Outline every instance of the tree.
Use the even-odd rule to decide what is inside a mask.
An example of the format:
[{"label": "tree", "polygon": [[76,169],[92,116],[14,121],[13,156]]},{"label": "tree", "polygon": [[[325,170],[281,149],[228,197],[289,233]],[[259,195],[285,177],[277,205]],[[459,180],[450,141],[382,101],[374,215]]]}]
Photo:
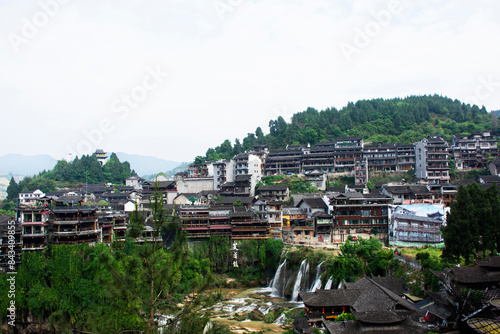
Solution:
[{"label": "tree", "polygon": [[222,272],[226,270],[228,265],[228,261],[230,257],[231,252],[231,248],[230,241],[229,237],[219,236],[209,236],[209,257],[213,268],[217,271]]},{"label": "tree", "polygon": [[262,127],[257,127],[256,132],[255,130],[255,135],[259,141],[262,141],[263,137],[264,139],[264,134],[261,128]]},{"label": "tree", "polygon": [[[450,213],[448,214],[446,226],[441,227],[441,231],[444,241],[445,246],[443,250],[442,257],[448,261],[456,263],[462,258],[465,260],[466,264],[470,264],[470,258],[479,247],[480,239],[480,234],[474,203],[477,203],[479,199],[471,197],[468,187],[460,185],[456,194],[454,201],[450,203]],[[477,194],[474,190],[471,195],[476,196]]]},{"label": "tree", "polygon": [[[189,321],[189,314],[197,304],[196,300],[177,313],[176,319],[164,325],[159,324],[156,317],[159,312],[174,312],[175,308],[172,301],[172,297],[180,283],[182,269],[188,263],[187,258],[188,254],[185,242],[185,234],[180,232],[178,217],[167,215],[164,209],[163,194],[156,189],[150,199],[151,215],[149,224],[153,227],[149,238],[145,238],[144,243],[135,247],[134,243],[126,256],[119,252],[114,251],[102,253],[101,260],[106,263],[112,274],[113,285],[117,294],[116,298],[125,298],[130,311],[137,315],[145,324],[145,330],[149,333],[157,333],[159,328],[163,327],[163,332],[176,333]],[[131,223],[132,228],[129,236],[141,240],[142,236],[143,216],[136,210]],[[163,248],[163,240],[171,239],[172,234],[176,238],[167,250]]]},{"label": "tree", "polygon": [[7,195],[6,200],[13,201],[17,199],[20,191],[19,186],[16,182],[12,176],[11,179],[7,188]]},{"label": "tree", "polygon": [[194,164],[197,165],[203,165],[205,161],[205,158],[201,156],[196,156],[194,160]]}]

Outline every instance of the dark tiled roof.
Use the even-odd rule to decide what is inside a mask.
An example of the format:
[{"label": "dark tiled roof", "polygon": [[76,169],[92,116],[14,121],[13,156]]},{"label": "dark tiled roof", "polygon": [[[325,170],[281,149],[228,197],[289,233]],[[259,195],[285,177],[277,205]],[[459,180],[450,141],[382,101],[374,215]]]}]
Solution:
[{"label": "dark tiled roof", "polygon": [[345,191],[345,186],[342,186],[338,187],[327,187],[326,190],[328,192],[340,193],[344,193]]},{"label": "dark tiled roof", "polygon": [[349,306],[354,304],[359,297],[363,291],[358,289],[334,289],[332,290],[317,290],[314,292],[300,292],[299,295],[303,300],[305,305],[309,307],[326,307],[345,306]]},{"label": "dark tiled roof", "polygon": [[384,187],[383,187],[386,191],[392,194],[410,194],[410,188],[407,186],[386,186]]},{"label": "dark tiled roof", "polygon": [[93,206],[56,206],[51,209],[55,213],[78,213],[76,212],[85,213],[89,213],[93,212],[97,210],[97,207]]},{"label": "dark tiled roof", "polygon": [[401,322],[407,318],[406,315],[395,311],[389,311],[383,310],[385,311],[381,311],[359,312],[353,311],[353,314],[357,320],[367,323],[378,324],[391,324]]},{"label": "dark tiled roof", "polygon": [[500,183],[500,177],[496,175],[482,175],[477,178],[487,183],[490,183],[494,182],[496,183]]},{"label": "dark tiled roof", "polygon": [[323,322],[329,333],[336,334],[356,334],[360,333],[367,334],[423,334],[429,332],[427,324],[420,324],[414,321],[407,320],[394,324],[369,324],[357,321],[341,321],[343,322],[323,321]]},{"label": "dark tiled roof", "polygon": [[199,199],[201,196],[196,193],[183,193],[179,194],[176,198],[178,198],[182,196],[184,196],[187,200],[190,197],[196,197],[194,198]]},{"label": "dark tiled roof", "polygon": [[491,160],[491,164],[493,164],[498,167],[500,167],[500,159],[496,159],[492,161]]},{"label": "dark tiled roof", "polygon": [[238,175],[234,178],[235,182],[243,182],[251,180],[251,175],[247,174],[243,174],[245,175]]},{"label": "dark tiled roof", "polygon": [[268,191],[286,191],[288,188],[288,186],[278,185],[269,185],[267,186],[260,186],[257,190],[257,192]]},{"label": "dark tiled roof", "polygon": [[341,321],[337,322],[331,321],[325,321],[323,322],[328,331],[328,333],[337,334],[355,334],[360,333],[361,329],[358,322],[354,321]]},{"label": "dark tiled roof", "polygon": [[448,319],[452,314],[452,312],[446,307],[442,305],[435,304],[430,308],[429,312],[442,319]]},{"label": "dark tiled roof", "polygon": [[8,233],[10,229],[11,232],[12,227],[9,227],[13,225],[8,223],[10,222],[8,221],[14,221],[15,230],[14,228],[15,233],[20,233],[21,231],[21,224],[16,222],[14,218],[7,215],[1,215],[0,218],[0,237],[6,236]]},{"label": "dark tiled roof", "polygon": [[219,201],[215,204],[220,205],[232,205],[237,201],[239,200],[242,204],[246,205],[250,204],[255,200],[253,199],[255,198],[246,196],[247,197],[224,197]]},{"label": "dark tiled roof", "polygon": [[464,284],[495,284],[500,282],[500,272],[491,272],[483,267],[454,267],[443,270],[442,274],[447,274],[451,279],[457,283]]},{"label": "dark tiled roof", "polygon": [[55,202],[64,203],[73,203],[75,204],[80,202],[83,201],[83,196],[79,195],[75,196],[71,196],[63,195],[64,196],[59,196],[58,198],[54,200]]},{"label": "dark tiled roof", "polygon": [[357,312],[370,312],[383,310],[387,311],[393,309],[397,304],[411,311],[416,311],[415,307],[405,300],[399,295],[371,279],[364,276],[363,278],[353,283],[347,284],[346,285],[348,289],[362,289],[363,293],[356,301],[353,306]]},{"label": "dark tiled roof", "polygon": [[237,212],[232,212],[230,216],[232,217],[230,218],[249,218],[254,217],[255,213],[251,211],[235,211]]},{"label": "dark tiled roof", "polygon": [[364,196],[362,193],[354,192],[346,192],[348,193],[332,194],[334,195],[330,197],[333,198],[337,199],[341,198],[345,198],[349,199],[356,198],[364,198]]},{"label": "dark tiled roof", "polygon": [[320,198],[304,198],[300,201],[308,205],[309,207],[314,208],[328,208],[327,204]]},{"label": "dark tiled roof", "polygon": [[373,277],[372,280],[377,283],[389,290],[395,293],[396,295],[401,296],[404,294],[404,279],[400,278],[382,277]]},{"label": "dark tiled roof", "polygon": [[483,259],[481,259],[477,261],[475,261],[476,264],[482,267],[500,268],[500,256],[492,256],[494,257],[490,257]]},{"label": "dark tiled roof", "polygon": [[424,185],[409,185],[409,188],[414,194],[419,195],[430,195],[431,193],[429,189]]},{"label": "dark tiled roof", "polygon": [[314,216],[321,219],[332,219],[333,217],[332,215],[321,212],[317,212],[312,215]]}]

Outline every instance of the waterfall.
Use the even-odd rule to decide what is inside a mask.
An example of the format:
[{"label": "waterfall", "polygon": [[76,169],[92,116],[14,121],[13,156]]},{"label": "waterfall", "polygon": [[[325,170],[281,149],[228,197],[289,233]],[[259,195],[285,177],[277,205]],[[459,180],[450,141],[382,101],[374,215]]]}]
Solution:
[{"label": "waterfall", "polygon": [[328,280],[326,284],[325,285],[324,289],[327,290],[331,289],[331,288],[333,281],[332,275]]},{"label": "waterfall", "polygon": [[297,301],[298,299],[298,295],[300,290],[303,277],[307,275],[308,274],[309,266],[307,259],[304,259],[301,264],[300,267],[299,271],[297,275],[293,289],[292,297],[291,301]]},{"label": "waterfall", "polygon": [[271,295],[273,296],[282,297],[284,296],[285,283],[281,277],[282,277],[285,271],[286,267],[286,258],[279,266],[272,281],[271,280],[270,286],[272,289]]},{"label": "waterfall", "polygon": [[280,325],[284,325],[286,321],[286,317],[284,312],[272,323]]},{"label": "waterfall", "polygon": [[319,263],[316,268],[316,274],[314,282],[309,291],[312,292],[316,291],[316,290],[321,288],[321,281],[320,277],[321,271],[320,273],[320,268],[324,261],[320,263]]}]

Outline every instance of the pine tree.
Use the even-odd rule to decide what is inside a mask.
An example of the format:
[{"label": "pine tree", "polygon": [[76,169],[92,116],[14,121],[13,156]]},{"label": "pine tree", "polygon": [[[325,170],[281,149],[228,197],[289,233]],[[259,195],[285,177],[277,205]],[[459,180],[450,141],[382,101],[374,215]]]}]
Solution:
[{"label": "pine tree", "polygon": [[447,218],[447,225],[441,228],[441,232],[444,240],[445,246],[443,250],[442,257],[452,262],[459,262],[461,257],[465,260],[466,264],[470,264],[470,258],[478,248],[479,244],[479,232],[476,220],[474,216],[474,205],[467,188],[461,185],[459,187],[454,200],[450,205],[450,212]]},{"label": "pine tree", "polygon": [[13,201],[17,199],[20,191],[21,191],[18,184],[16,182],[12,176],[11,179],[7,188],[7,195],[6,200]]}]

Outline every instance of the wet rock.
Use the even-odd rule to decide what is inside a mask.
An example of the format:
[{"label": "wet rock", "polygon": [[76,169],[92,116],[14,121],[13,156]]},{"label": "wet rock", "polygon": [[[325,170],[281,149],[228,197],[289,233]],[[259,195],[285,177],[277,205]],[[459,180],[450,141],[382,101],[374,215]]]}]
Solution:
[{"label": "wet rock", "polygon": [[247,317],[251,320],[257,321],[261,321],[263,320],[265,315],[259,310],[256,307],[254,310],[249,313]]}]

